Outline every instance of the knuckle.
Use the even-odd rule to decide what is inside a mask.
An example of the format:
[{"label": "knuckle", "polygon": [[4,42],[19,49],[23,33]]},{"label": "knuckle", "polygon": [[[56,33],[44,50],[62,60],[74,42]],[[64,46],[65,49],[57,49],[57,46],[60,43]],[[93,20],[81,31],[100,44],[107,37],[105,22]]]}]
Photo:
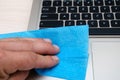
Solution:
[{"label": "knuckle", "polygon": [[53,60],[51,56],[46,56],[46,61],[43,63],[45,63],[44,68],[48,68],[52,67],[56,64],[54,60]]}]

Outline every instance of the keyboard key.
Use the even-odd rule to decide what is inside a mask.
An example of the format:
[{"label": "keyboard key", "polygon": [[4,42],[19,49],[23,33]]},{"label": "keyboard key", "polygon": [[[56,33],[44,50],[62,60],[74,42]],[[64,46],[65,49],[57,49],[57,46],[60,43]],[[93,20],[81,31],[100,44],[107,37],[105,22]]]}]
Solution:
[{"label": "keyboard key", "polygon": [[99,10],[97,6],[94,6],[90,7],[90,12],[99,12]]},{"label": "keyboard key", "polygon": [[69,14],[60,14],[60,19],[63,20],[69,20]]},{"label": "keyboard key", "polygon": [[71,14],[71,18],[72,20],[76,20],[80,19],[80,14]]},{"label": "keyboard key", "polygon": [[67,10],[66,7],[58,7],[58,13],[66,13]]},{"label": "keyboard key", "polygon": [[83,13],[82,15],[82,19],[91,19],[91,14],[89,13]]},{"label": "keyboard key", "polygon": [[41,20],[58,20],[58,14],[41,14]]},{"label": "keyboard key", "polygon": [[65,21],[65,26],[74,26],[75,25],[74,21]]},{"label": "keyboard key", "polygon": [[93,19],[102,19],[103,17],[102,18],[102,13],[93,13]]},{"label": "keyboard key", "polygon": [[72,1],[70,0],[64,0],[63,2],[63,6],[72,6]]},{"label": "keyboard key", "polygon": [[40,21],[40,27],[59,27],[63,26],[63,21]]},{"label": "keyboard key", "polygon": [[96,0],[94,1],[96,6],[102,6],[103,4],[103,0]]},{"label": "keyboard key", "polygon": [[62,1],[60,0],[56,0],[54,1],[53,2],[53,6],[61,6],[62,5]]},{"label": "keyboard key", "polygon": [[114,0],[105,0],[105,5],[114,5]]},{"label": "keyboard key", "polygon": [[74,0],[74,6],[82,6],[82,0]]},{"label": "keyboard key", "polygon": [[108,6],[104,6],[100,7],[101,12],[110,12],[110,7]]},{"label": "keyboard key", "polygon": [[80,20],[76,22],[76,25],[86,25],[86,21],[82,20]]},{"label": "keyboard key", "polygon": [[116,19],[120,19],[120,13],[115,13]]},{"label": "keyboard key", "polygon": [[88,7],[79,7],[79,12],[88,12]]},{"label": "keyboard key", "polygon": [[84,0],[84,5],[87,6],[92,6],[93,4],[93,0]]},{"label": "keyboard key", "polygon": [[48,0],[44,1],[43,2],[43,6],[51,6],[51,1],[46,1]]},{"label": "keyboard key", "polygon": [[114,17],[113,13],[105,13],[104,16],[105,19],[114,19]]},{"label": "keyboard key", "polygon": [[90,28],[89,33],[91,35],[120,35],[120,28]]},{"label": "keyboard key", "polygon": [[77,14],[77,7],[68,7],[68,12],[73,13],[75,13],[76,12]]},{"label": "keyboard key", "polygon": [[111,7],[113,12],[120,12],[120,6],[113,6]]},{"label": "keyboard key", "polygon": [[120,0],[114,0],[116,1],[116,5],[120,5]]},{"label": "keyboard key", "polygon": [[115,20],[111,21],[111,26],[114,27],[120,27],[120,20]]},{"label": "keyboard key", "polygon": [[90,20],[89,22],[88,20],[89,27],[97,27],[98,26],[97,21]]},{"label": "keyboard key", "polygon": [[109,27],[109,21],[103,20],[101,21],[99,21],[99,26],[102,27]]},{"label": "keyboard key", "polygon": [[42,9],[42,13],[55,13],[56,11],[56,7],[43,7]]}]

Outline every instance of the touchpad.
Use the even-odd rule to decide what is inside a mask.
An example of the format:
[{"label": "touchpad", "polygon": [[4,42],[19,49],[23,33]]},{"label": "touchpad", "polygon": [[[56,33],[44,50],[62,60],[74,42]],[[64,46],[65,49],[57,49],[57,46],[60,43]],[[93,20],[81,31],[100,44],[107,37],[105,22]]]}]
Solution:
[{"label": "touchpad", "polygon": [[120,80],[120,41],[115,41],[117,42],[111,41],[104,41],[106,42],[102,41],[95,41],[97,42],[93,42],[92,45],[92,54],[93,68],[94,80]]}]

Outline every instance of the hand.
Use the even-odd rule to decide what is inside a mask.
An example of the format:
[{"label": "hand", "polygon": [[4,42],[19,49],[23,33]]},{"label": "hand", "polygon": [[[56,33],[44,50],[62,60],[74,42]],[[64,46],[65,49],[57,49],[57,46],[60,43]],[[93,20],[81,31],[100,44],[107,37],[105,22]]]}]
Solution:
[{"label": "hand", "polygon": [[41,39],[25,38],[10,38],[8,39],[1,39],[0,42],[0,80],[25,80],[25,79],[28,75],[29,74],[29,70],[33,69],[34,68],[49,68],[55,66],[58,62],[59,61],[57,57],[55,56],[54,55],[59,52],[59,48],[57,46],[53,45],[52,44],[51,40],[47,39]]}]

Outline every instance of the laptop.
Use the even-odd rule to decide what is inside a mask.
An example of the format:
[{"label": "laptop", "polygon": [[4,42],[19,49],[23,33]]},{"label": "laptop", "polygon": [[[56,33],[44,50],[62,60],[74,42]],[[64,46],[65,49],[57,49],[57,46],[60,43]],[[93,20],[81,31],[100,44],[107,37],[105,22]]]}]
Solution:
[{"label": "laptop", "polygon": [[88,63],[88,67],[86,76],[86,80],[120,80],[119,73],[120,75],[120,51],[119,47],[120,49],[120,0],[34,0],[33,3],[31,13],[28,30],[42,29],[45,28],[54,28],[64,26],[72,26],[83,25],[88,24],[90,28],[89,29],[90,38],[89,47],[89,54],[90,54]]},{"label": "laptop", "polygon": [[[120,30],[120,0],[33,0],[33,3],[32,0],[28,1],[28,3],[30,6],[32,1],[32,5],[28,27],[27,30],[36,30],[46,28],[54,28],[64,26],[72,26],[83,25],[88,24],[90,28],[89,29],[90,38],[89,47],[89,58],[87,72],[86,76],[86,80],[120,80],[120,57],[119,59],[120,55]],[[34,75],[32,79],[33,80],[63,80],[63,79],[52,77],[46,76],[42,76]],[[18,19],[15,16],[16,20],[15,20],[12,21],[15,21],[16,25],[21,26],[25,26],[23,25],[18,25],[18,23],[16,23]],[[20,21],[24,19],[21,18],[24,17],[19,15],[20,19]],[[23,22],[27,21],[28,16],[24,18],[25,21]],[[20,28],[14,27],[17,28],[13,30],[17,30]],[[26,27],[24,27],[24,30],[26,30]],[[24,8],[26,10],[27,10],[25,6]],[[12,30],[12,28],[8,28],[11,30]],[[17,0],[13,0],[11,1],[15,1]],[[5,9],[8,7],[4,7]],[[23,28],[20,29],[23,30]],[[2,17],[1,20],[2,22]],[[12,24],[11,27],[13,26]],[[5,0],[1,0],[3,1]],[[21,0],[23,1],[25,0]]]}]

